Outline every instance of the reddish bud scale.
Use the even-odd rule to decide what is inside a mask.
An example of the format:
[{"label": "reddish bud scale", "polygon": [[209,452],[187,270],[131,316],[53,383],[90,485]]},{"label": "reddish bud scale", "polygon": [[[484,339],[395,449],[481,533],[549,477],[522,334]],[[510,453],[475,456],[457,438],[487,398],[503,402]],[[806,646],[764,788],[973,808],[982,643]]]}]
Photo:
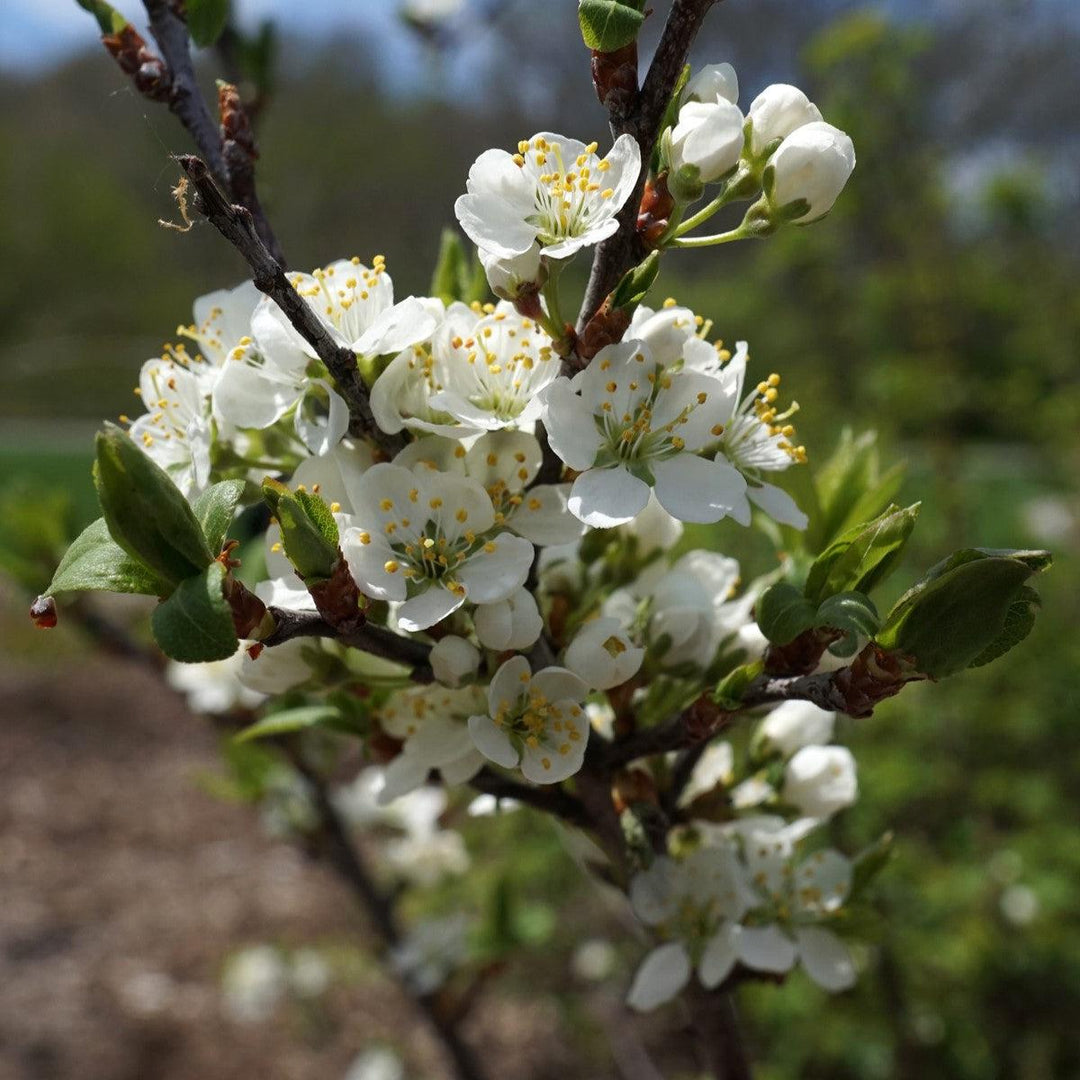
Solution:
[{"label": "reddish bud scale", "polygon": [[608,345],[621,341],[630,324],[631,318],[630,312],[623,308],[615,309],[611,307],[610,295],[588,323],[578,339],[577,346],[577,354],[583,361],[591,360],[600,350]]},{"label": "reddish bud scale", "polygon": [[869,717],[880,702],[899,693],[907,682],[921,680],[927,677],[917,672],[911,659],[898,652],[885,651],[872,642],[866,646],[849,667],[837,671],[833,678],[833,685],[843,698],[845,714],[858,718]]},{"label": "reddish bud scale", "polygon": [[817,667],[827,648],[844,636],[842,631],[828,628],[814,628],[799,635],[784,646],[771,645],[766,652],[764,660],[764,670],[767,674],[781,676],[810,675]]},{"label": "reddish bud scale", "polygon": [[263,602],[230,574],[225,578],[223,590],[225,598],[231,609],[235,633],[240,639],[255,637],[267,614],[267,609]]},{"label": "reddish bud scale", "polygon": [[668,188],[666,171],[647,181],[640,205],[637,221],[637,233],[648,249],[655,249],[670,223],[670,218],[675,208],[675,201]]},{"label": "reddish bud scale", "polygon": [[594,87],[599,101],[610,114],[617,118],[628,116],[634,107],[638,94],[638,53],[636,40],[613,52],[591,51],[591,69]]},{"label": "reddish bud scale", "polygon": [[55,602],[51,596],[39,596],[30,607],[29,614],[35,625],[39,629],[51,629],[57,625],[58,619]]},{"label": "reddish bud scale", "polygon": [[388,734],[381,727],[375,726],[367,740],[368,755],[375,764],[387,764],[393,760],[400,754],[404,744],[402,740],[397,739]]},{"label": "reddish bud scale", "polygon": [[233,142],[251,159],[257,159],[259,155],[247,113],[242,103],[236,85],[221,81],[218,85],[218,104],[221,123],[221,135],[224,143]]},{"label": "reddish bud scale", "polygon": [[320,615],[332,626],[344,634],[356,631],[365,624],[366,616],[362,609],[363,599],[339,549],[339,558],[329,579],[308,585],[308,590],[315,603]]},{"label": "reddish bud scale", "polygon": [[151,100],[168,102],[172,92],[172,80],[168,67],[163,60],[151,51],[142,37],[130,24],[126,24],[119,32],[102,36],[102,42],[124,72],[131,77],[138,91]]},{"label": "reddish bud scale", "polygon": [[684,715],[684,725],[688,737],[697,742],[705,741],[728,725],[731,714],[720,708],[707,694],[703,694],[690,705]]},{"label": "reddish bud scale", "polygon": [[613,778],[612,797],[616,810],[620,814],[633,806],[645,803],[659,807],[659,798],[655,782],[651,774],[640,768],[620,770]]}]

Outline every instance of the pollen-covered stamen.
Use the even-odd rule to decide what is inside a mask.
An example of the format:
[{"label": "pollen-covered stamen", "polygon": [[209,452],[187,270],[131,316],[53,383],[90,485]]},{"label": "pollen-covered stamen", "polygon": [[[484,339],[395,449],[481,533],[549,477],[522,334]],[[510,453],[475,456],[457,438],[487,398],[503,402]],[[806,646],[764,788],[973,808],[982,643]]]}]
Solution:
[{"label": "pollen-covered stamen", "polygon": [[766,380],[759,382],[753,391],[745,396],[721,434],[724,451],[729,458],[741,468],[771,471],[785,468],[792,463],[805,463],[807,459],[805,447],[794,443],[795,426],[787,422],[800,408],[795,401],[782,413],[777,410],[781,377],[773,372]]},{"label": "pollen-covered stamen", "polygon": [[521,167],[528,168],[536,178],[535,204],[536,212],[529,222],[537,228],[542,243],[549,244],[584,233],[602,205],[612,198],[614,191],[603,182],[610,163],[597,157],[597,142],[590,143],[572,162],[564,160],[561,144],[539,136],[531,142],[521,142],[515,160]]},{"label": "pollen-covered stamen", "polygon": [[289,280],[298,293],[310,302],[315,309],[349,341],[358,339],[378,312],[390,303],[389,279],[382,280],[386,274],[385,257],[376,254],[369,269],[356,256],[313,271],[311,275],[291,274]]}]

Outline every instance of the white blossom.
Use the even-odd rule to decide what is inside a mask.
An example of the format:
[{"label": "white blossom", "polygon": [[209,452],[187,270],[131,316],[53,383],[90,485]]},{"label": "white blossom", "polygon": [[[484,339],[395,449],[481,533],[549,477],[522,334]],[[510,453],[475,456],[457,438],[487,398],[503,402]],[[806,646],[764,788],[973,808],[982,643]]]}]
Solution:
[{"label": "white blossom", "polygon": [[[195,300],[193,307],[193,323],[177,327],[177,334],[182,340],[166,348],[166,355],[192,371],[200,380],[204,394],[210,393],[230,352],[250,331],[252,315],[262,295],[252,281],[246,281],[233,288],[216,290]],[[198,351],[193,355],[187,351],[186,341],[194,342]]]},{"label": "white blossom", "polygon": [[786,765],[781,795],[785,802],[795,805],[806,816],[821,819],[827,818],[839,811],[854,804],[858,790],[855,758],[846,747],[809,745],[798,750]]},{"label": "white blossom", "polygon": [[502,600],[524,584],[534,554],[531,543],[507,532],[495,532],[495,513],[489,496],[479,484],[467,478],[444,474],[423,475],[395,464],[381,463],[366,471],[357,487],[354,523],[342,536],[342,549],[358,587],[369,597],[399,602],[398,624],[407,631],[425,630],[449,615],[465,602],[492,603]]},{"label": "white blossom", "polygon": [[739,95],[739,86],[736,72],[730,62],[704,65],[688,82],[684,92],[684,101],[697,101],[705,103],[715,103],[726,102],[736,105]]},{"label": "white blossom", "polygon": [[516,312],[506,301],[478,313],[462,304],[451,305],[432,336],[400,352],[376,381],[372,391],[372,411],[381,429],[393,434],[405,427],[418,431],[456,437],[509,427],[533,428],[541,410],[536,395],[558,375],[560,361],[553,351],[551,339],[538,324]]},{"label": "white blossom", "polygon": [[632,340],[606,346],[573,381],[560,376],[543,392],[544,418],[551,446],[565,463],[580,473],[573,486],[568,503],[570,510],[590,527],[607,528],[630,521],[647,506],[651,487],[664,510],[683,521],[710,523],[720,520],[745,502],[745,482],[739,472],[720,458],[711,462],[695,454],[721,435],[721,419],[732,412],[727,389],[719,380],[696,371],[666,372],[643,342]]},{"label": "white blossom", "polygon": [[681,860],[659,855],[649,868],[632,879],[629,896],[635,914],[647,926],[654,927],[666,943],[656,947],[646,956],[635,975],[627,1000],[630,1006],[644,1012],[672,999],[685,987],[695,966],[702,985],[709,989],[718,986],[732,970],[737,959],[732,943],[738,922],[757,899],[732,846],[725,845],[701,847]]},{"label": "white blossom", "polygon": [[734,169],[741,159],[744,144],[743,115],[736,106],[727,101],[709,103],[689,102],[680,109],[677,122],[671,132],[671,170],[678,180],[681,170],[687,168],[698,170],[693,178],[704,184],[716,182]]},{"label": "white blossom", "polygon": [[345,1075],[344,1080],[406,1080],[405,1068],[399,1056],[392,1050],[386,1047],[372,1047],[364,1050],[354,1059]]},{"label": "white blossom", "polygon": [[697,798],[712,791],[717,787],[729,785],[732,781],[734,769],[734,753],[731,744],[725,741],[717,741],[708,746],[693,769],[689,782],[685,785],[678,801],[678,807],[686,807]]},{"label": "white blossom", "polygon": [[288,987],[288,970],[278,950],[267,944],[245,949],[233,955],[227,963],[223,977],[223,993],[226,1010],[234,1020],[249,1023],[268,1020],[285,995]]},{"label": "white blossom", "polygon": [[481,688],[472,686],[455,690],[433,685],[396,692],[378,712],[380,725],[387,733],[403,741],[402,752],[384,769],[384,784],[377,796],[378,805],[385,805],[426,783],[430,772],[437,769],[448,784],[462,783],[472,778],[481,767],[483,759],[473,745],[467,727],[468,718],[483,706],[485,698]]},{"label": "white blossom", "polygon": [[242,643],[232,657],[225,660],[194,664],[169,661],[164,676],[171,687],[185,695],[189,708],[194,712],[208,714],[224,714],[238,708],[252,708],[264,700],[263,695],[248,688],[240,680],[246,647]]},{"label": "white blossom", "polygon": [[249,690],[266,695],[280,694],[307,681],[311,674],[311,669],[305,655],[316,646],[300,638],[296,638],[285,642],[271,649],[265,649],[254,657],[248,652],[244,653],[239,679]]},{"label": "white blossom", "polygon": [[543,628],[543,621],[533,594],[522,587],[500,602],[492,604],[478,605],[474,613],[474,625],[478,639],[483,646],[500,652],[508,650],[520,651],[528,649],[537,641]]},{"label": "white blossom", "polygon": [[436,679],[445,686],[456,688],[476,675],[481,658],[478,650],[467,639],[454,635],[447,635],[439,640],[432,649],[429,660]]},{"label": "white blossom", "polygon": [[759,735],[768,740],[785,758],[790,757],[803,747],[829,743],[833,736],[836,715],[806,701],[793,700],[784,702],[773,708],[760,724]]},{"label": "white blossom", "polygon": [[565,665],[581,678],[592,690],[606,690],[621,685],[634,676],[640,668],[646,651],[635,645],[625,632],[618,619],[602,616],[584,624],[565,651]]},{"label": "white blossom", "polygon": [[466,192],[454,205],[459,224],[479,248],[505,259],[523,255],[538,242],[545,256],[561,260],[612,235],[618,228],[616,216],[635,187],[641,167],[640,151],[633,137],[621,134],[605,159],[598,158],[596,142],[589,145],[546,131],[520,143],[516,155],[494,148],[483,153],[470,168]]},{"label": "white blossom", "polygon": [[588,689],[578,676],[563,668],[549,666],[533,675],[528,659],[516,655],[498,669],[489,686],[487,714],[476,714],[469,719],[469,730],[475,745],[487,758],[506,768],[513,768],[519,764],[523,775],[532,782],[542,784],[560,782],[581,769],[589,733],[589,726],[582,704]]},{"label": "white blossom", "polygon": [[391,950],[390,961],[395,970],[419,994],[431,994],[441,986],[466,959],[468,952],[467,934],[469,920],[461,913],[444,918],[423,920],[409,930],[403,941]]},{"label": "white blossom", "polygon": [[821,218],[830,211],[855,168],[856,160],[853,143],[850,136],[822,120],[799,127],[787,137],[769,159],[765,176],[765,184],[770,204],[780,212],[794,203],[804,201],[809,205],[795,220],[800,224],[808,224]]},{"label": "white blossom", "polygon": [[820,111],[798,88],[788,84],[772,84],[764,89],[752,102],[747,115],[752,126],[751,153],[758,158],[773,144],[783,139],[802,126],[822,119]]},{"label": "white blossom", "polygon": [[507,258],[480,248],[478,252],[491,291],[497,296],[506,300],[515,300],[524,292],[537,292],[544,284],[547,278],[547,270],[543,263],[539,245],[535,243],[530,249],[521,255]]}]

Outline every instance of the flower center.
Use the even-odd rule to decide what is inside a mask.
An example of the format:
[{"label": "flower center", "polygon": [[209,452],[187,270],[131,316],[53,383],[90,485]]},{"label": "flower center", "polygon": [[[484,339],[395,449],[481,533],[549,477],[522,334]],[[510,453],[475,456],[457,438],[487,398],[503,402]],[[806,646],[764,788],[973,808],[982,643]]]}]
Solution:
[{"label": "flower center", "polygon": [[596,157],[597,142],[591,143],[567,168],[560,145],[537,136],[532,142],[524,141],[519,144],[514,160],[523,168],[527,162],[536,177],[535,212],[528,220],[538,229],[539,239],[546,244],[581,235],[588,229],[593,218],[603,214],[605,204],[615,192],[601,183],[611,164]]}]

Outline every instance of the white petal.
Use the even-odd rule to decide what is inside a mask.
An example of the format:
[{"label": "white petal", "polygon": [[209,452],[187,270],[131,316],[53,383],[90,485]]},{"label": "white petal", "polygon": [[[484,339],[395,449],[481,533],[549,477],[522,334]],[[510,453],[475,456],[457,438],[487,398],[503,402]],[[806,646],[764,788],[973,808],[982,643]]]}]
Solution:
[{"label": "white petal", "polygon": [[496,724],[489,716],[475,715],[468,720],[469,733],[476,748],[488,759],[505,768],[512,768],[518,764],[519,756],[506,732]]},{"label": "white petal", "polygon": [[457,572],[458,581],[465,587],[469,600],[475,603],[493,603],[504,599],[524,584],[533,560],[534,550],[531,543],[509,533],[501,533],[468,559]]},{"label": "white petal", "polygon": [[[348,430],[349,418],[348,407],[343,398],[323,380],[312,380],[306,393],[299,404],[295,416],[295,430],[305,446],[315,455],[323,455],[328,453],[341,442]],[[328,408],[325,416],[319,416],[316,410],[322,405],[316,395],[311,392],[314,387],[321,387],[328,396]]]},{"label": "white petal", "polygon": [[574,543],[583,535],[586,526],[568,510],[568,500],[571,488],[569,484],[538,485],[529,490],[522,503],[514,513],[508,523],[513,530],[538,546],[556,546]]},{"label": "white petal", "polygon": [[402,629],[413,632],[430,628],[455,611],[464,603],[464,597],[438,585],[432,585],[422,593],[405,601],[398,612],[398,622]]},{"label": "white petal", "polygon": [[539,784],[558,783],[577,773],[582,768],[586,743],[584,738],[577,741],[557,741],[562,737],[555,734],[553,742],[543,743],[536,747],[526,744],[522,749],[521,769],[524,777],[534,783]]},{"label": "white petal", "polygon": [[773,484],[763,484],[759,486],[748,485],[746,493],[751,502],[780,524],[793,527],[801,531],[806,529],[809,520],[807,515],[799,509],[793,498],[786,492]]},{"label": "white petal", "polygon": [[472,743],[466,725],[451,717],[437,714],[425,718],[420,724],[415,734],[410,737],[405,746],[405,754],[421,762],[428,768],[440,767],[456,760],[472,749]]},{"label": "white petal", "polygon": [[738,471],[726,463],[708,461],[690,454],[680,454],[672,458],[653,463],[652,468],[656,483],[655,490],[657,499],[663,508],[674,517],[684,522],[713,523],[733,514],[740,502],[745,503],[746,482]]},{"label": "white petal", "polygon": [[237,427],[263,429],[275,423],[301,396],[302,386],[292,377],[267,364],[257,365],[244,359],[234,360],[230,358],[223,365],[213,391],[213,408],[215,417]]},{"label": "white petal", "polygon": [[397,561],[394,552],[380,535],[371,535],[369,544],[361,541],[364,530],[354,528],[346,530],[342,537],[342,550],[348,564],[350,572],[364,594],[375,599],[402,601],[406,598],[407,582],[400,570],[393,573],[386,571],[386,564]]},{"label": "white petal", "polygon": [[764,927],[741,927],[735,939],[735,943],[739,958],[745,965],[753,969],[778,973],[788,972],[794,966],[797,956],[796,945],[777,927],[772,925]]},{"label": "white petal", "polygon": [[430,662],[434,675],[439,682],[447,686],[456,687],[463,681],[475,675],[478,670],[481,657],[479,651],[468,641],[456,635],[446,635],[435,644],[430,655]]},{"label": "white petal", "polygon": [[492,715],[496,715],[501,707],[514,705],[526,690],[531,682],[531,668],[528,660],[522,656],[515,656],[503,663],[492,678],[488,693],[489,708]]},{"label": "white petal", "polygon": [[574,390],[569,379],[559,377],[541,392],[542,418],[551,448],[568,465],[577,471],[589,469],[594,463],[600,444],[600,437],[592,411]]},{"label": "white petal", "polygon": [[817,927],[805,927],[794,930],[802,964],[810,978],[830,992],[839,992],[850,988],[856,983],[856,971],[849,951],[845,943],[831,931]]},{"label": "white petal", "polygon": [[444,782],[449,785],[455,785],[464,783],[472,779],[483,766],[485,758],[478,750],[471,748],[469,752],[451,762],[446,763],[440,767],[440,773]]},{"label": "white petal", "polygon": [[687,984],[692,971],[690,959],[683,945],[674,942],[657,947],[646,956],[636,973],[627,998],[627,1005],[639,1011],[648,1011],[676,997]]},{"label": "white petal", "polygon": [[588,688],[584,681],[577,675],[565,668],[553,666],[543,669],[532,676],[532,691],[542,694],[550,703],[568,699],[577,702],[583,701],[587,694]]},{"label": "white petal", "polygon": [[351,346],[354,351],[362,355],[379,355],[396,354],[429,338],[438,325],[438,319],[428,307],[415,297],[409,297],[378,315],[372,324]]},{"label": "white petal", "polygon": [[649,502],[650,486],[620,466],[605,468],[593,468],[581,474],[574,482],[567,505],[572,513],[587,525],[596,528],[609,528],[631,521]]},{"label": "white petal", "polygon": [[707,943],[698,966],[698,972],[701,983],[707,988],[712,989],[719,985],[727,976],[736,964],[738,957],[735,946],[735,941],[739,928],[733,922],[725,922]]},{"label": "white petal", "polygon": [[377,805],[384,806],[422,786],[426,782],[429,771],[429,767],[423,760],[401,753],[383,770],[383,784],[376,797]]}]

